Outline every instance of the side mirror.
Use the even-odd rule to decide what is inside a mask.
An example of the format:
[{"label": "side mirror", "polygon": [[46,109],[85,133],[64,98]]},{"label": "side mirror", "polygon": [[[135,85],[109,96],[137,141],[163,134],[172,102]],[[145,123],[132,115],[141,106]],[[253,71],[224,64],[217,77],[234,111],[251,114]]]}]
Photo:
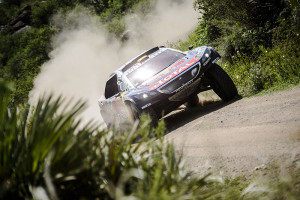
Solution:
[{"label": "side mirror", "polygon": [[194,49],[193,48],[193,45],[192,45],[187,48],[190,50]]}]

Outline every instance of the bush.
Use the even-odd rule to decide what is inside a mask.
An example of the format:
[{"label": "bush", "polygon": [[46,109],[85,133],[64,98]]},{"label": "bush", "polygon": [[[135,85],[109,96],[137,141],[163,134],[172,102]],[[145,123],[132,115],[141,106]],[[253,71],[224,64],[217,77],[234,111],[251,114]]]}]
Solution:
[{"label": "bush", "polygon": [[246,96],[256,94],[262,90],[281,85],[294,85],[299,83],[300,44],[299,31],[299,2],[291,0],[285,1],[227,1],[196,0],[194,6],[203,14],[196,31],[196,39],[191,39],[186,43],[201,45],[207,45],[215,47],[223,57],[222,62],[222,66],[232,78],[237,86],[241,94]]},{"label": "bush", "polygon": [[[60,199],[78,199],[82,198],[119,199],[127,197],[135,197],[141,199],[174,199],[193,198],[210,195],[204,186],[207,184],[204,178],[199,179],[192,177],[191,173],[185,170],[181,157],[176,155],[173,144],[165,144],[163,137],[165,131],[163,122],[160,123],[157,129],[150,129],[150,121],[144,118],[139,128],[135,126],[130,133],[112,129],[99,131],[96,125],[89,124],[84,125],[74,118],[83,107],[83,103],[77,103],[70,110],[63,109],[63,113],[58,112],[62,100],[49,98],[41,101],[32,109],[27,106],[13,110],[7,108],[9,101],[7,97],[9,93],[10,87],[1,81],[0,86],[1,91],[0,110],[0,199],[7,199],[41,198]],[[152,132],[159,140],[149,138]],[[137,138],[141,138],[139,143],[133,144]]]},{"label": "bush", "polygon": [[27,102],[29,92],[33,86],[33,80],[40,71],[40,67],[43,63],[49,59],[48,54],[51,50],[49,45],[51,37],[55,29],[48,27],[37,29],[32,29],[23,34],[18,34],[10,36],[2,36],[3,40],[3,46],[0,48],[2,56],[0,66],[3,67],[3,74],[0,75],[7,80],[11,80],[15,82],[16,86],[16,90],[14,94],[13,93],[15,103],[18,104]]},{"label": "bush", "polygon": [[38,27],[42,27],[45,25],[49,25],[50,20],[53,15],[60,11],[66,11],[70,10],[76,6],[77,2],[76,0],[60,0],[62,1],[54,0],[47,0],[47,1],[35,3],[33,8],[32,11],[31,19],[33,26]]},{"label": "bush", "polygon": [[284,17],[283,13],[286,11],[287,7],[286,3],[282,1],[275,1],[271,0],[267,1],[253,1],[241,0],[243,1],[221,0],[197,0],[195,2],[195,6],[202,15],[202,22],[201,26],[204,26],[206,31],[206,37],[212,46],[221,46],[221,51],[227,61],[232,61],[231,56],[235,55],[237,51],[244,54],[251,55],[253,52],[253,48],[259,46],[263,46],[267,48],[271,47],[272,41],[272,32],[274,28],[278,26],[278,18]]},{"label": "bush", "polygon": [[224,63],[223,67],[227,69],[227,71],[237,85],[241,94],[246,96],[258,93],[262,90],[272,88],[270,87],[281,85],[295,85],[300,83],[300,46],[299,48],[300,41],[299,34],[295,25],[292,20],[287,20],[283,19],[280,23],[280,25],[274,29],[272,44],[273,48],[268,48],[261,46],[257,48],[253,48],[254,53],[250,56],[245,54],[237,53],[237,55],[232,57],[233,63]]},{"label": "bush", "polygon": [[182,157],[177,155],[174,145],[164,140],[165,128],[162,120],[156,129],[150,129],[150,119],[144,116],[140,124],[136,123],[130,131],[111,129],[99,131],[97,124],[90,123],[84,124],[75,117],[84,108],[84,104],[79,102],[68,109],[60,106],[63,100],[50,98],[39,101],[35,107],[23,106],[12,110],[8,108],[9,101],[8,96],[13,88],[13,84],[7,84],[0,79],[0,199],[163,199],[167,200],[180,199],[273,199],[278,197],[295,199],[300,195],[299,184],[299,163],[292,167],[290,173],[279,177],[276,182],[269,180],[255,180],[249,183],[242,179],[227,179],[212,176],[196,177],[189,171],[185,169]]}]

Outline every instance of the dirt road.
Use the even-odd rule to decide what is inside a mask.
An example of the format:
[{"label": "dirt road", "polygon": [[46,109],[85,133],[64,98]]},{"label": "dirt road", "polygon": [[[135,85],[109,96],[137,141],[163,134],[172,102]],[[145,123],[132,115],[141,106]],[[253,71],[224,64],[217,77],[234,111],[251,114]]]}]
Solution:
[{"label": "dirt road", "polygon": [[300,160],[300,86],[290,90],[256,97],[240,99],[227,103],[221,101],[215,102],[205,106],[201,106],[191,109],[179,111],[170,115],[165,118],[169,132],[166,136],[166,139],[174,142],[179,152],[182,152],[189,168],[200,174],[205,174],[209,172],[222,172],[226,175],[232,176],[243,175],[251,175],[256,172],[266,173],[271,163],[275,163],[285,166],[296,160]]}]

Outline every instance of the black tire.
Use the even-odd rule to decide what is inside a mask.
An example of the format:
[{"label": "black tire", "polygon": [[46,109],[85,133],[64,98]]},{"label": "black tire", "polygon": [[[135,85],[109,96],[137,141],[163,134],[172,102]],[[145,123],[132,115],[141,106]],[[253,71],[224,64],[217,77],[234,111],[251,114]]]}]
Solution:
[{"label": "black tire", "polygon": [[[156,126],[158,122],[159,119],[157,115],[153,109],[151,108],[147,108],[143,111],[146,115],[147,113],[150,117],[152,122],[151,123],[152,126]],[[129,107],[132,115],[133,121],[133,122],[140,119],[141,114],[142,114],[140,110],[132,103],[129,103]]]},{"label": "black tire", "polygon": [[187,108],[191,108],[196,107],[199,103],[199,97],[197,95],[193,95],[195,96],[190,97],[186,103],[184,104]]},{"label": "black tire", "polygon": [[151,120],[151,126],[156,127],[158,123],[159,119],[159,118],[158,116],[152,108],[147,108],[143,111],[150,116]]},{"label": "black tire", "polygon": [[233,99],[238,93],[235,85],[232,80],[229,76],[219,65],[215,64],[214,64],[209,68],[207,69],[206,74],[211,80],[211,86],[215,93],[224,101],[229,101]]}]

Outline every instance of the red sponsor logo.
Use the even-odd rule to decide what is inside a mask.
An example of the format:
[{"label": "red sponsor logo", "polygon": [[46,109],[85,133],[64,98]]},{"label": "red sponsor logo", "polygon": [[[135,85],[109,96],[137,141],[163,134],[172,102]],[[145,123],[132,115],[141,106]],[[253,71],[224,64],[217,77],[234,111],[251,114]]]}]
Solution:
[{"label": "red sponsor logo", "polygon": [[158,80],[167,74],[180,65],[186,61],[187,60],[182,60],[178,62],[170,67],[166,69],[157,76],[156,75],[155,79]]},{"label": "red sponsor logo", "polygon": [[[154,84],[148,87],[148,88],[152,90],[156,89],[167,82],[175,77],[184,71],[192,66],[197,60],[193,58],[194,59],[192,59],[182,66],[177,69],[171,73],[164,77]],[[171,68],[174,69],[174,67]],[[180,63],[182,63],[181,61]],[[176,66],[178,66],[177,64]]]}]

